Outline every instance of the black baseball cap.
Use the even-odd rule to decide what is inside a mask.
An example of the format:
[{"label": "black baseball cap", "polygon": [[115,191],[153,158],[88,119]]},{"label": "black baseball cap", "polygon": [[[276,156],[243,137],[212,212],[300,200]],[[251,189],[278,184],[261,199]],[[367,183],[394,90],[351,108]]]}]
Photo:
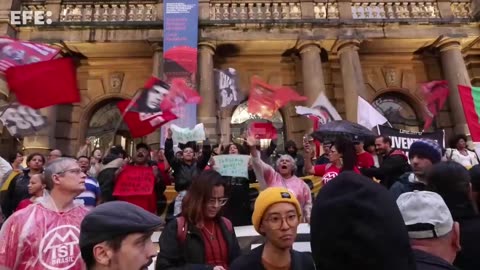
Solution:
[{"label": "black baseball cap", "polygon": [[81,248],[96,244],[113,239],[120,236],[135,233],[149,232],[158,228],[164,223],[161,218],[131,203],[120,201],[114,201],[102,204],[93,209],[86,215],[81,224],[80,241],[80,246]]}]

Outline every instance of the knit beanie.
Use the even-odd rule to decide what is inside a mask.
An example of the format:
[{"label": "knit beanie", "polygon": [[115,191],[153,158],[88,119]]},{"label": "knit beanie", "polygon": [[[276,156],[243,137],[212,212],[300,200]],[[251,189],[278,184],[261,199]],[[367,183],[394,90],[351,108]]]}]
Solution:
[{"label": "knit beanie", "polygon": [[261,234],[259,228],[264,214],[271,205],[284,202],[293,204],[295,207],[299,216],[301,216],[302,212],[299,201],[297,199],[294,194],[287,189],[282,187],[270,187],[261,192],[260,193],[255,202],[254,209],[252,216],[252,223],[256,231]]},{"label": "knit beanie", "polygon": [[442,157],[442,150],[441,148],[436,141],[428,139],[422,139],[415,141],[410,147],[408,155],[409,155],[409,159],[410,159],[416,155],[429,159],[433,164],[440,162]]},{"label": "knit beanie", "polygon": [[311,215],[311,246],[312,256],[318,269],[338,270],[355,269],[382,270],[415,270],[415,263],[406,228],[402,216],[392,195],[387,189],[366,177],[350,171],[341,173],[320,190],[315,200]]}]

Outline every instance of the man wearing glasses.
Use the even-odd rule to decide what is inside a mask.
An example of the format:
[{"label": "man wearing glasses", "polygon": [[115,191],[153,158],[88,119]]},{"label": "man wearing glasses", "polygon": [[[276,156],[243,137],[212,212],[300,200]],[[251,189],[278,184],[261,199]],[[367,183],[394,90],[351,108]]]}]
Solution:
[{"label": "man wearing glasses", "polygon": [[49,163],[43,172],[49,192],[41,201],[16,212],[6,221],[0,233],[0,269],[32,270],[55,269],[63,269],[78,270],[83,269],[83,262],[80,255],[79,243],[80,223],[88,211],[85,207],[74,203],[74,198],[85,190],[85,175],[75,160],[70,158],[59,158]]},{"label": "man wearing glasses", "polygon": [[289,191],[282,187],[270,187],[261,192],[256,200],[252,220],[255,230],[266,238],[265,244],[254,249],[249,253],[238,258],[231,265],[230,270],[257,269],[272,269],[293,270],[298,269],[307,270],[311,270],[315,269],[313,260],[309,254],[296,251],[292,249],[293,244],[295,241],[302,211],[299,203],[295,196]]}]

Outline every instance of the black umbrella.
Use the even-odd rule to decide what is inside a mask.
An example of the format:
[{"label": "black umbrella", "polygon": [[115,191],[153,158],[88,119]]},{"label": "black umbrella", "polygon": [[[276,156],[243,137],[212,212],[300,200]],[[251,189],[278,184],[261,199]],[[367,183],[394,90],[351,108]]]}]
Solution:
[{"label": "black umbrella", "polygon": [[318,130],[312,133],[311,136],[320,141],[334,141],[338,137],[345,137],[354,141],[357,140],[363,140],[378,136],[374,132],[361,125],[344,120],[338,120],[329,122],[320,126]]}]

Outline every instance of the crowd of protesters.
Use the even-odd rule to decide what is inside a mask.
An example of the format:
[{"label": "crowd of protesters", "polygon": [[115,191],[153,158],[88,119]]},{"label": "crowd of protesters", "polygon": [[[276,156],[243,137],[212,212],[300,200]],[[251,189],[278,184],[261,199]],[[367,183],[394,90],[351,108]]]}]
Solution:
[{"label": "crowd of protesters", "polygon": [[[169,130],[164,148],[154,152],[144,143],[137,144],[133,155],[129,157],[121,146],[114,146],[104,153],[98,148],[88,154],[89,140],[75,158],[63,157],[60,150],[54,148],[47,157],[37,153],[28,154],[23,168],[23,153],[19,152],[7,159],[0,158],[0,201],[3,225],[0,234],[0,269],[147,269],[156,256],[156,269],[307,269],[431,270],[436,269],[480,270],[480,217],[478,213],[480,198],[480,167],[477,155],[467,148],[467,137],[459,136],[453,139],[451,148],[442,149],[436,141],[421,139],[412,143],[407,155],[392,148],[390,137],[380,136],[373,141],[350,140],[340,137],[330,142],[323,142],[321,156],[307,136],[303,142],[303,156],[294,141],[288,141],[282,151],[277,151],[275,140],[265,149],[261,149],[255,136],[245,136],[242,144],[210,146],[208,139],[200,144],[193,142],[175,147]],[[119,180],[122,174],[131,168],[145,171],[153,178],[153,189],[134,196],[120,195],[114,191],[126,183]],[[250,155],[248,178],[221,176],[212,156],[236,154]],[[243,255],[233,228],[250,224],[265,239],[265,243]],[[310,223],[311,253],[302,253],[292,249],[300,223]],[[321,177],[321,188],[317,196],[313,198],[311,189],[302,177],[311,175]],[[177,197],[168,205],[164,190],[173,183]],[[250,183],[259,183],[259,193],[252,206]],[[160,252],[151,241],[151,235],[158,230],[163,230],[159,240]]]}]

